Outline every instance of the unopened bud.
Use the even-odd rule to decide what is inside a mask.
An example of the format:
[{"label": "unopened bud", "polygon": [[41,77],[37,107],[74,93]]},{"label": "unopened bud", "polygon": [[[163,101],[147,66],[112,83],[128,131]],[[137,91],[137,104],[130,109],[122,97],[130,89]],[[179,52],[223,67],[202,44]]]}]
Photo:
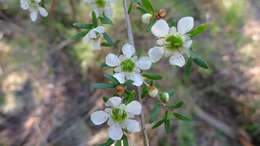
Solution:
[{"label": "unopened bud", "polygon": [[118,87],[117,85],[115,89],[117,94],[119,95],[123,95],[125,93],[125,89],[122,85],[118,85]]},{"label": "unopened bud", "polygon": [[158,90],[156,87],[152,86],[149,87],[149,93],[148,91],[149,96],[154,97],[156,97],[157,96],[159,91]]},{"label": "unopened bud", "polygon": [[170,97],[169,93],[165,92],[164,92],[160,94],[160,98],[161,102],[166,103],[169,101]]},{"label": "unopened bud", "polygon": [[167,14],[167,13],[166,9],[160,9],[158,13],[159,17],[161,18],[165,18]]},{"label": "unopened bud", "polygon": [[152,18],[152,14],[148,13],[146,13],[142,15],[142,22],[146,24],[149,24]]}]

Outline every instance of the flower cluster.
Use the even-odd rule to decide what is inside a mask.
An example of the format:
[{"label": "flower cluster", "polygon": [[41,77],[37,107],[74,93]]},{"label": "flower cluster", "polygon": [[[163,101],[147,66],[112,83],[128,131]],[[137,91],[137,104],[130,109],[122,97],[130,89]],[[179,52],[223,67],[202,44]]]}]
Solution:
[{"label": "flower cluster", "polygon": [[41,1],[42,0],[20,0],[20,5],[22,9],[27,10],[30,12],[30,17],[33,22],[37,20],[38,14],[39,14],[43,17],[47,17],[48,15],[48,13],[46,9],[40,5]]}]

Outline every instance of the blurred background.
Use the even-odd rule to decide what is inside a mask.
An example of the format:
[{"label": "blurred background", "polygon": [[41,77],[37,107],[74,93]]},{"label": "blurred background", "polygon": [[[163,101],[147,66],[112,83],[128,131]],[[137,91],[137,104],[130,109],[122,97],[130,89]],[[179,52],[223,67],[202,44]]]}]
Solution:
[{"label": "blurred background", "polygon": [[[95,127],[89,120],[89,114],[97,109],[103,108],[102,96],[112,95],[114,91],[93,90],[93,82],[105,82],[100,64],[104,61],[104,56],[111,51],[119,53],[123,43],[128,38],[123,18],[122,2],[118,0],[114,8],[114,26],[106,26],[108,33],[120,42],[116,48],[105,48],[101,51],[95,52],[87,45],[79,41],[72,41],[71,37],[79,31],[71,25],[75,22],[90,22],[90,7],[78,0],[46,0],[46,7],[49,13],[48,18],[41,18],[35,23],[31,22],[28,12],[21,9],[18,0],[0,0],[0,146],[92,146],[103,142],[107,139],[106,126]],[[163,127],[156,130],[150,130],[149,135],[152,146],[260,146],[260,14],[260,0],[151,0],[157,9],[164,8],[168,11],[167,19],[173,18],[177,20],[183,16],[194,16],[196,25],[207,22],[211,25],[208,30],[194,40],[194,48],[208,63],[210,68],[207,70],[201,69],[194,64],[191,76],[183,79],[183,69],[170,66],[167,60],[162,60],[152,69],[163,74],[164,78],[160,83],[163,89],[174,89],[176,97],[185,101],[185,106],[180,111],[192,117],[192,122],[185,122],[173,121],[173,133],[166,135]],[[154,45],[155,38],[151,34],[144,31],[146,26],[140,22],[141,14],[136,11],[131,14],[137,50],[141,54]],[[141,134],[130,135],[131,146],[142,146]],[[146,103],[147,111],[152,109],[153,103],[148,99]]]}]

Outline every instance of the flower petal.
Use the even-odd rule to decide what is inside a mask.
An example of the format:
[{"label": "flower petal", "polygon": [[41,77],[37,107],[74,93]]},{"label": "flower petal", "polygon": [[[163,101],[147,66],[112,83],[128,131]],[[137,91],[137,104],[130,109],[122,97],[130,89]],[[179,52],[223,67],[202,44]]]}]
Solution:
[{"label": "flower petal", "polygon": [[155,47],[151,48],[148,52],[148,54],[152,62],[154,63],[160,60],[164,53],[164,49],[161,47]]},{"label": "flower petal", "polygon": [[178,21],[177,26],[178,31],[180,34],[184,34],[190,31],[191,31],[194,26],[194,21],[193,17],[187,16],[189,17],[184,17],[182,18]]},{"label": "flower petal", "polygon": [[119,82],[120,83],[122,84],[125,83],[125,74],[121,72],[117,73],[116,73],[112,76],[115,77]]},{"label": "flower petal", "polygon": [[134,133],[142,131],[141,130],[140,124],[137,120],[127,119],[124,124],[125,124],[128,131]]},{"label": "flower petal", "polygon": [[120,126],[121,125],[115,124],[114,124],[110,126],[108,130],[109,137],[114,140],[120,140],[122,138],[123,134],[123,132]]},{"label": "flower petal", "polygon": [[122,102],[122,98],[116,96],[109,98],[109,100],[104,104],[107,106],[115,107],[120,105]]},{"label": "flower petal", "polygon": [[105,61],[105,63],[109,66],[114,67],[119,65],[120,61],[118,57],[119,56],[114,55],[116,54],[110,53],[106,56]]},{"label": "flower petal", "polygon": [[48,13],[45,8],[41,7],[38,7],[39,12],[41,16],[46,17],[48,16]]},{"label": "flower petal", "polygon": [[99,33],[101,34],[105,32],[105,28],[103,26],[99,26],[94,29],[94,30]]},{"label": "flower petal", "polygon": [[128,58],[132,57],[135,53],[135,49],[131,44],[127,43],[122,47],[122,51],[124,55]]},{"label": "flower petal", "polygon": [[142,111],[142,107],[141,103],[135,100],[131,102],[127,105],[127,112],[133,115],[140,115]]},{"label": "flower petal", "polygon": [[100,50],[101,48],[101,40],[99,39],[95,40],[91,40],[90,43],[93,50]]},{"label": "flower petal", "polygon": [[175,53],[170,57],[169,61],[171,65],[176,65],[180,67],[183,67],[185,64],[185,59],[181,53],[177,52]]},{"label": "flower petal", "polygon": [[20,5],[22,9],[27,10],[29,7],[28,1],[26,0],[20,0]]},{"label": "flower petal", "polygon": [[157,21],[156,22],[152,27],[151,30],[153,34],[157,37],[165,37],[167,34],[168,36],[169,30],[170,29],[168,23],[163,19],[161,19]]},{"label": "flower petal", "polygon": [[38,12],[36,10],[32,10],[30,14],[30,17],[33,22],[35,22],[36,21],[38,16]]},{"label": "flower petal", "polygon": [[148,57],[142,57],[136,62],[138,63],[136,63],[139,68],[143,70],[147,70],[151,68],[152,63],[150,58]]},{"label": "flower petal", "polygon": [[186,47],[184,48],[189,49],[190,48],[192,44],[192,40],[188,40],[184,42],[183,47]]},{"label": "flower petal", "polygon": [[128,79],[133,81],[133,85],[137,86],[141,86],[143,83],[143,78],[140,74],[134,73],[135,74],[130,74],[128,78]]},{"label": "flower petal", "polygon": [[104,123],[108,120],[109,115],[105,112],[103,111],[97,111],[93,113],[92,113],[90,117],[91,121],[96,125],[100,125]]}]

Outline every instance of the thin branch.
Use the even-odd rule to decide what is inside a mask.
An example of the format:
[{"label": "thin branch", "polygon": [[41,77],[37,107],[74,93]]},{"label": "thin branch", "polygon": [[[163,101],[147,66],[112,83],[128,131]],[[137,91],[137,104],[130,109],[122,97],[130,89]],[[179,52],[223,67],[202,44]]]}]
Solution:
[{"label": "thin branch", "polygon": [[[125,21],[127,26],[128,38],[129,43],[133,45],[133,46],[135,45],[134,40],[132,29],[132,28],[129,15],[128,12],[128,2],[127,0],[123,0],[124,9],[125,17]],[[147,130],[145,126],[145,122],[144,113],[142,112],[140,116],[142,132],[143,134],[144,145],[147,146],[149,146],[149,140]],[[140,87],[137,88],[138,96],[138,100],[142,103]]]}]

